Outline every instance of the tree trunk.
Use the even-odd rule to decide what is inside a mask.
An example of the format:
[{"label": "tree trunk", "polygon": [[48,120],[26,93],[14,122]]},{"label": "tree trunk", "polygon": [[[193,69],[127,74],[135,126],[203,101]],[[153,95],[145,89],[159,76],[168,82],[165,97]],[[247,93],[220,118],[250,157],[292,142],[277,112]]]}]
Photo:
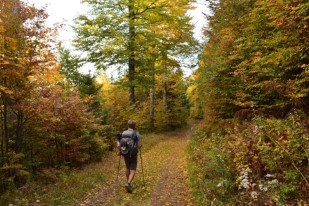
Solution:
[{"label": "tree trunk", "polygon": [[22,112],[16,112],[17,120],[16,136],[15,147],[15,152],[18,153],[22,151],[23,141],[22,132],[23,116]]},{"label": "tree trunk", "polygon": [[163,89],[162,87],[163,91],[163,101],[166,111],[168,107],[167,96],[167,87],[166,80],[167,64],[167,55],[164,51],[163,54],[162,59],[163,75],[162,81]]},{"label": "tree trunk", "polygon": [[154,61],[151,65],[152,68],[151,69],[152,84],[150,90],[150,130],[152,131],[154,130],[154,126],[155,116],[154,118],[155,112],[155,68]]},{"label": "tree trunk", "polygon": [[135,75],[135,69],[136,65],[135,60],[135,35],[134,16],[134,9],[133,4],[134,6],[134,0],[129,0],[129,8],[128,6],[129,12],[129,41],[128,45],[129,59],[128,58],[129,64],[128,62],[129,69],[128,73],[129,85],[129,97],[130,105],[133,105],[135,102],[135,87],[134,83]]},{"label": "tree trunk", "polygon": [[8,151],[8,133],[7,116],[7,101],[5,95],[3,97],[3,120],[2,118],[3,126],[3,137],[2,142],[3,148],[3,152],[5,155]]},{"label": "tree trunk", "polygon": [[155,111],[155,90],[154,85],[151,89],[150,87],[150,130],[153,131],[154,131],[154,125],[155,117],[154,119]]},{"label": "tree trunk", "polygon": [[[5,156],[4,155],[4,127],[3,120],[4,120],[3,116],[3,112],[0,108],[0,136],[1,134],[0,138],[1,142],[0,141],[1,145],[1,157]],[[2,105],[4,104],[0,104],[0,107],[4,106]],[[1,93],[0,95],[0,96],[2,100]]]}]

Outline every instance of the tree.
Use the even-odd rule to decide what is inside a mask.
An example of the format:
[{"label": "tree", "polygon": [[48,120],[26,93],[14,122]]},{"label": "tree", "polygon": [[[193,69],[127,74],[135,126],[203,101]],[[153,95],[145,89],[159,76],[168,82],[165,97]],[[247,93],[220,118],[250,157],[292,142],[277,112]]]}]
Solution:
[{"label": "tree", "polygon": [[[308,166],[308,156],[306,152],[308,145],[308,128],[303,122],[307,122],[308,110],[308,20],[309,4],[305,1],[270,1],[262,0],[244,1],[240,0],[232,1],[211,1],[210,2],[213,13],[209,18],[209,27],[205,33],[209,39],[204,48],[200,58],[199,68],[194,75],[194,83],[188,91],[190,95],[192,105],[197,108],[190,110],[199,113],[200,108],[204,111],[203,128],[192,139],[191,150],[193,158],[193,181],[202,197],[200,204],[207,205],[216,200],[216,204],[231,205],[243,204],[256,205],[291,204],[303,204],[308,198],[306,190],[308,186],[308,179],[306,175]],[[269,185],[270,177],[281,183],[273,187]],[[204,155],[200,155],[200,151],[205,151]],[[194,182],[201,177],[201,181]]]},{"label": "tree", "polygon": [[[2,39],[1,44],[1,68],[0,73],[1,79],[0,86],[2,105],[1,115],[2,129],[2,154],[8,151],[8,141],[13,138],[15,143],[15,152],[21,152],[23,143],[22,131],[22,127],[26,119],[21,105],[26,101],[29,95],[29,91],[33,88],[33,84],[29,80],[30,77],[46,69],[55,59],[49,50],[53,50],[47,45],[47,41],[50,41],[47,34],[53,34],[48,29],[43,26],[44,20],[47,16],[43,10],[38,10],[34,7],[28,6],[17,0],[11,1],[3,1],[1,4],[1,35]],[[14,131],[15,134],[11,133],[9,135],[9,130]]]},{"label": "tree", "polygon": [[[94,1],[84,0],[93,8],[87,17],[83,15],[78,17],[76,21],[77,25],[75,29],[77,33],[77,38],[75,41],[77,48],[88,53],[88,61],[95,63],[98,69],[105,68],[111,65],[117,66],[123,69],[128,69],[127,74],[130,98],[129,99],[131,105],[135,103],[136,99],[135,89],[136,85],[136,71],[143,63],[143,58],[147,53],[150,47],[155,45],[155,43],[160,43],[159,47],[170,44],[176,44],[172,41],[178,41],[178,45],[185,46],[184,42],[188,42],[188,34],[191,28],[188,25],[189,19],[182,16],[189,7],[190,1],[156,1],[134,0],[127,1],[121,0]],[[152,33],[158,29],[162,32]],[[141,69],[140,74],[144,74]],[[187,29],[190,29],[186,32],[183,32]],[[181,49],[178,49],[179,54]]]},{"label": "tree", "polygon": [[67,49],[62,48],[59,50],[60,56],[60,62],[61,66],[60,73],[64,74],[64,75],[69,83],[68,87],[72,86],[78,89],[79,93],[82,98],[86,100],[89,110],[93,112],[95,116],[101,119],[101,124],[107,124],[106,114],[105,116],[106,111],[103,111],[102,105],[104,102],[103,98],[97,94],[102,87],[102,85],[98,84],[97,79],[97,75],[92,75],[89,70],[89,74],[83,74],[79,71],[84,64],[84,62],[82,58],[76,55],[74,55]]},{"label": "tree", "polygon": [[23,182],[19,179],[23,174],[27,174],[21,164],[24,158],[24,151],[26,148],[25,141],[25,125],[32,115],[27,113],[30,106],[31,99],[31,95],[35,85],[31,80],[36,75],[50,69],[51,64],[55,63],[55,59],[51,52],[52,50],[48,43],[52,43],[53,32],[44,26],[44,21],[47,16],[44,10],[40,10],[26,4],[18,0],[6,1],[1,1],[0,8],[0,34],[1,38],[0,43],[0,96],[1,100],[0,105],[1,146],[0,167],[5,170],[1,175],[1,180],[4,189],[10,181],[18,185]]},{"label": "tree", "polygon": [[74,86],[76,86],[80,85],[81,78],[82,74],[79,71],[79,70],[83,65],[83,60],[80,56],[76,55],[73,55],[70,51],[70,50],[64,48],[60,48],[59,51],[59,63],[61,64],[61,68],[59,72],[64,75],[68,82]]},{"label": "tree", "polygon": [[[306,89],[307,79],[305,72],[308,63],[304,58],[307,52],[306,21],[304,17],[307,13],[306,4],[295,2],[287,3],[283,2],[251,1],[244,2],[240,1],[211,1],[213,9],[214,16],[209,17],[209,24],[210,28],[206,33],[209,39],[201,56],[200,67],[196,73],[197,89],[201,91],[199,96],[204,100],[208,110],[216,115],[227,117],[248,115],[254,113],[265,113],[284,117],[293,108],[305,109],[308,93]],[[283,26],[282,20],[286,22]]]},{"label": "tree", "polygon": [[[35,170],[51,167],[59,167],[63,165],[76,166],[91,160],[99,160],[107,145],[104,137],[108,136],[108,127],[96,124],[97,120],[92,113],[88,112],[83,100],[73,88],[67,89],[63,87],[63,76],[58,73],[60,68],[53,53],[56,28],[51,29],[44,26],[47,15],[43,9],[39,9],[18,0],[5,0],[0,3],[0,79],[0,138],[1,142],[0,165],[0,193],[4,192],[9,186],[20,186],[26,182],[28,176]],[[85,79],[86,83],[92,84],[92,79]],[[88,92],[94,88],[87,88]]]},{"label": "tree", "polygon": [[231,58],[233,61],[238,62],[234,75],[240,78],[245,86],[239,92],[243,98],[238,98],[238,102],[242,105],[253,105],[258,112],[271,114],[278,117],[284,117],[293,109],[300,109],[307,112],[308,98],[309,94],[308,87],[308,76],[306,72],[308,65],[307,52],[308,54],[308,35],[306,15],[308,15],[308,3],[294,2],[277,2],[257,1],[254,10],[246,17],[247,21],[242,37],[237,43],[237,46]]},{"label": "tree", "polygon": [[237,99],[239,95],[238,91],[243,87],[243,85],[238,77],[233,75],[234,68],[238,63],[232,56],[237,44],[237,40],[241,39],[243,30],[246,25],[246,15],[252,10],[254,1],[243,1],[209,1],[213,12],[213,16],[209,16],[209,27],[205,32],[208,41],[200,55],[199,69],[195,72],[196,92],[196,96],[198,102],[197,107],[202,106],[206,115],[217,116],[227,118],[233,117],[235,113],[243,109],[241,105],[237,104]]},{"label": "tree", "polygon": [[[160,75],[156,75],[157,82],[156,87],[156,99],[159,99],[156,103],[156,107],[155,124],[157,130],[166,131],[182,127],[186,124],[189,113],[188,112],[189,106],[186,94],[188,83],[184,76],[182,70],[176,65],[169,65],[169,70],[163,74]],[[162,98],[165,94],[166,99]],[[164,78],[166,79],[160,82]]]}]

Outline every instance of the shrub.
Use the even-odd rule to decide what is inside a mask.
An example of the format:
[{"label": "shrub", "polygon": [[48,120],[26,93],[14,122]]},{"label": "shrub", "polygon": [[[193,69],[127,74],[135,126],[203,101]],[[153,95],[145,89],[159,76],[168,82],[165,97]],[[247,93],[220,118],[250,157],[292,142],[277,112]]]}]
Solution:
[{"label": "shrub", "polygon": [[208,123],[203,129],[195,133],[192,138],[190,144],[190,159],[192,163],[190,167],[191,181],[198,197],[200,204],[210,203],[215,201],[218,204],[235,204],[260,205],[293,204],[298,204],[302,205],[309,197],[307,193],[308,183],[308,141],[309,137],[308,132],[308,125],[304,124],[304,117],[298,113],[294,113],[283,119],[256,117],[251,122],[246,122],[235,120],[226,120],[212,124]]}]

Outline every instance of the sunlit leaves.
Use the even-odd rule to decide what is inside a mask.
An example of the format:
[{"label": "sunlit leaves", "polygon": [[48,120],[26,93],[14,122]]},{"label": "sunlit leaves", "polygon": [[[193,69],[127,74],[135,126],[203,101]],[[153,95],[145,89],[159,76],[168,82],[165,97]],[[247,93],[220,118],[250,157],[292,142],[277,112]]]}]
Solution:
[{"label": "sunlit leaves", "polygon": [[101,2],[93,1],[86,1],[91,7],[91,11],[86,15],[79,16],[76,20],[77,25],[75,28],[77,35],[75,41],[77,48],[87,53],[87,61],[94,63],[97,69],[105,69],[113,65],[118,67],[122,74],[127,75],[128,82],[125,86],[130,87],[130,98],[131,106],[135,101],[135,89],[145,82],[138,82],[139,79],[147,77],[153,71],[149,63],[153,65],[160,53],[165,51],[169,54],[188,54],[190,49],[194,51],[194,41],[192,37],[192,32],[193,26],[189,24],[190,18],[185,14],[189,8],[190,0],[182,1],[150,1],[140,0],[124,1],[120,0],[114,1],[110,0]]},{"label": "sunlit leaves", "polygon": [[88,112],[84,101],[73,88],[63,87],[63,76],[59,74],[60,65],[56,63],[56,58],[53,52],[57,28],[48,28],[44,26],[47,15],[43,9],[39,9],[18,0],[6,1],[0,3],[0,107],[0,167],[2,171],[0,177],[3,184],[0,191],[3,192],[10,187],[23,185],[34,170],[38,171],[45,167],[59,167],[65,165],[76,166],[87,161],[100,159],[107,145],[104,137],[108,128],[97,124],[98,119]]},{"label": "sunlit leaves", "polygon": [[[255,8],[249,17],[249,22],[243,36],[242,42],[236,51],[242,60],[238,66],[235,75],[242,77],[248,87],[259,89],[262,93],[258,94],[251,93],[252,97],[256,105],[260,105],[268,104],[272,105],[267,110],[273,107],[277,109],[282,110],[292,104],[296,106],[297,102],[303,101],[303,98],[299,99],[291,98],[291,96],[298,92],[303,93],[299,95],[304,97],[309,95],[301,92],[306,85],[299,82],[307,81],[301,68],[300,65],[306,62],[302,57],[308,46],[304,38],[302,28],[296,25],[304,25],[304,21],[301,16],[295,15],[294,9],[304,6],[301,4],[294,4],[292,8],[289,4],[279,3],[270,3],[262,1],[258,1]],[[283,25],[281,21],[290,21],[292,18],[296,21],[292,24],[288,23]],[[295,33],[295,29],[301,31]]]},{"label": "sunlit leaves", "polygon": [[[195,170],[205,174],[205,184],[201,183],[202,189],[198,191],[198,195],[206,194],[207,198],[200,201],[214,200],[225,201],[227,196],[236,193],[241,201],[250,204],[271,204],[280,202],[295,204],[301,204],[308,197],[304,194],[308,179],[305,174],[308,166],[307,156],[300,155],[309,145],[303,141],[307,138],[308,131],[302,122],[306,122],[308,114],[308,46],[308,3],[304,1],[272,1],[257,0],[253,1],[210,1],[214,14],[210,17],[209,28],[205,33],[209,39],[201,56],[199,68],[194,77],[195,84],[190,91],[195,114],[201,107],[207,121],[202,133],[198,133],[192,145],[206,154],[202,155],[192,150],[193,158],[197,161]],[[223,128],[212,128],[207,124],[213,124],[224,118],[224,123],[218,123]],[[219,172],[214,177],[208,178],[209,171],[205,171],[203,161],[207,166],[207,170]],[[215,156],[219,148],[221,157]],[[264,116],[253,119],[257,115]],[[238,200],[230,199],[231,203]],[[199,184],[199,180],[192,182]],[[223,195],[224,199],[219,200]]]}]

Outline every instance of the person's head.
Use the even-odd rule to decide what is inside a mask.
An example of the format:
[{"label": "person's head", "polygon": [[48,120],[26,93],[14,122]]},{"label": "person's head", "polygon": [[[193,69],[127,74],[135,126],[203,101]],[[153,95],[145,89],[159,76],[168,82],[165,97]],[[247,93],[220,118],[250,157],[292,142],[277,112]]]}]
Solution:
[{"label": "person's head", "polygon": [[134,120],[129,120],[128,123],[128,128],[133,129],[135,129],[136,123],[136,121]]}]

